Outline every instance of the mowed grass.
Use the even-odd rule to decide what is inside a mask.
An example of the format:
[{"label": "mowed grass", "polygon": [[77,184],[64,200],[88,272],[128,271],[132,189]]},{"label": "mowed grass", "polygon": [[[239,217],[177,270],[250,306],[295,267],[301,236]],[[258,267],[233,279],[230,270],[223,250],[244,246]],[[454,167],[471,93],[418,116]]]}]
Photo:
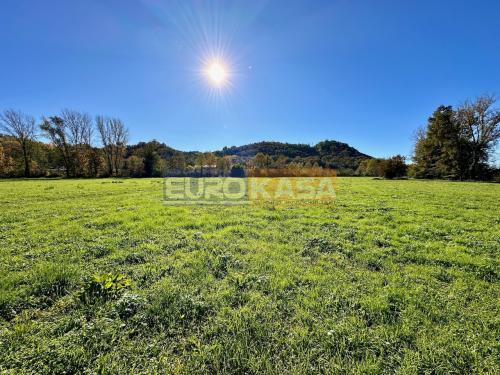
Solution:
[{"label": "mowed grass", "polygon": [[[249,206],[209,206],[179,207],[162,205],[162,179],[0,181],[0,372],[25,373],[240,373],[302,373],[499,374],[500,299],[499,278],[500,224],[500,185],[433,181],[390,181],[361,178],[338,178],[337,200],[331,204],[265,204]],[[128,282],[102,294],[93,275],[123,275]]]}]

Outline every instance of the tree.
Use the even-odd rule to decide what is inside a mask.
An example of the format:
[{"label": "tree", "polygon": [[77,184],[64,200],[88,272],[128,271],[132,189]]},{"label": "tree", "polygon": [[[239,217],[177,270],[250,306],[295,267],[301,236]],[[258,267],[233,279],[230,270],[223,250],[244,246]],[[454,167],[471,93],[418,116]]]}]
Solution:
[{"label": "tree", "polygon": [[212,153],[211,152],[207,152],[206,154],[205,152],[204,160],[207,166],[209,172],[209,176],[211,176],[214,169],[216,169],[217,165],[217,157]]},{"label": "tree", "polygon": [[169,159],[169,163],[168,168],[172,170],[174,176],[175,175],[184,175],[187,166],[186,159],[183,153],[179,152],[177,152]]},{"label": "tree", "polygon": [[91,144],[93,129],[93,125],[91,117],[87,114],[72,110],[63,109],[60,117],[64,123],[64,130],[66,133],[66,139],[71,149],[72,164],[75,170],[74,173],[76,176],[80,176],[84,175],[85,171],[93,173],[93,167],[89,166],[90,158],[92,158],[96,155],[91,155]]},{"label": "tree", "polygon": [[382,163],[383,159],[378,159],[373,158],[369,159],[366,159],[362,161],[356,171],[356,174],[364,176],[370,176],[374,177],[377,176],[381,177],[383,176]]},{"label": "tree", "polygon": [[[4,144],[0,143],[0,176],[4,176],[9,177],[15,176],[16,170],[16,164],[13,157],[15,153],[13,148],[20,149],[19,144],[15,141],[10,142],[7,140],[0,138],[0,141],[4,142]],[[12,143],[15,142],[15,144]]]},{"label": "tree", "polygon": [[126,163],[129,176],[134,177],[142,177],[144,174],[144,158],[135,155],[132,155],[127,159]]},{"label": "tree", "polygon": [[474,179],[483,178],[491,152],[500,137],[500,110],[492,108],[496,101],[494,97],[490,95],[484,95],[477,98],[474,102],[466,101],[458,107],[455,116],[455,120],[460,128],[462,140],[465,137],[465,141],[461,143],[461,151],[467,155],[468,159],[460,158],[462,163],[469,161],[463,168],[468,179]]},{"label": "tree", "polygon": [[366,166],[366,170],[365,172],[367,176],[376,176],[381,177],[383,174],[381,166],[381,160],[379,159],[369,159],[367,162]]},{"label": "tree", "polygon": [[270,156],[259,152],[255,156],[252,160],[252,163],[255,168],[261,168],[259,169],[268,168],[271,166],[272,160]]},{"label": "tree", "polygon": [[102,153],[100,149],[92,146],[88,149],[87,153],[87,172],[88,176],[92,177],[96,177],[99,175],[102,165]]},{"label": "tree", "polygon": [[123,159],[126,144],[128,137],[128,130],[120,119],[116,118],[109,118],[101,116],[96,116],[96,124],[105,155],[108,175],[119,175]]},{"label": "tree", "polygon": [[447,177],[456,178],[460,176],[460,166],[458,162],[459,159],[460,131],[459,127],[454,120],[454,112],[451,106],[439,106],[428,120],[427,129],[418,131],[414,152],[414,159],[418,176],[428,178],[440,178]]},{"label": "tree", "polygon": [[407,166],[405,162],[405,156],[397,155],[390,158],[381,161],[381,169],[383,177],[391,179],[405,176],[407,171]]},{"label": "tree", "polygon": [[396,155],[388,159],[367,159],[361,162],[359,167],[356,172],[357,174],[365,176],[379,177],[383,177],[391,179],[405,176],[407,171],[407,166],[405,162],[405,157],[400,155]]},{"label": "tree", "polygon": [[7,157],[4,152],[4,149],[2,144],[0,144],[0,176],[6,174]]},{"label": "tree", "polygon": [[219,175],[226,176],[228,176],[230,172],[232,163],[232,157],[227,155],[216,159],[218,160],[217,161],[217,168],[219,172]]},{"label": "tree", "polygon": [[10,109],[4,111],[0,116],[0,129],[15,139],[19,144],[21,148],[24,167],[24,176],[28,178],[31,174],[31,167],[33,144],[37,136],[36,132],[35,119],[31,116],[23,114],[22,112]]},{"label": "tree", "polygon": [[44,118],[41,127],[42,131],[46,134],[59,151],[61,157],[65,168],[66,177],[75,177],[75,166],[72,148],[68,141],[67,129],[64,121],[61,117],[53,116],[48,118]]},{"label": "tree", "polygon": [[275,164],[276,168],[282,169],[286,168],[287,162],[288,164],[288,159],[286,156],[282,155],[278,156],[274,164]]},{"label": "tree", "polygon": [[153,176],[157,177],[161,175],[161,159],[156,150],[155,143],[153,142],[149,142],[142,148],[143,165],[143,169],[145,177],[153,177]]},{"label": "tree", "polygon": [[486,179],[490,173],[488,163],[491,152],[500,137],[500,110],[491,108],[495,102],[495,98],[487,94],[478,98],[473,102],[467,101],[458,107],[456,111],[450,106],[440,106],[429,119],[427,128],[421,130],[417,133],[414,151],[414,170],[416,177],[433,178]]},{"label": "tree", "polygon": [[231,167],[230,176],[233,177],[245,177],[245,169],[243,165],[241,164],[236,164]]},{"label": "tree", "polygon": [[196,164],[200,166],[200,177],[203,177],[203,166],[205,162],[205,154],[203,153],[198,153],[196,156]]},{"label": "tree", "polygon": [[95,119],[97,129],[99,134],[101,143],[103,147],[103,151],[105,156],[107,171],[108,176],[111,176],[113,173],[113,165],[112,154],[113,156],[112,148],[110,130],[107,124],[106,118],[102,116],[96,116],[96,121]]}]

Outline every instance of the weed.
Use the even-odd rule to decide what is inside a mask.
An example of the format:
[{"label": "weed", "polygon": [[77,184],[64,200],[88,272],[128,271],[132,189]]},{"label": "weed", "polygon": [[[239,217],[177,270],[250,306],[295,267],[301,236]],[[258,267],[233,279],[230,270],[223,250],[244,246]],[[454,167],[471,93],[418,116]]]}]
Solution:
[{"label": "weed", "polygon": [[99,300],[103,300],[114,299],[120,296],[125,290],[129,288],[131,284],[131,280],[122,274],[116,273],[104,273],[102,274],[94,274],[85,284],[80,296],[81,300],[86,303],[92,303]]}]

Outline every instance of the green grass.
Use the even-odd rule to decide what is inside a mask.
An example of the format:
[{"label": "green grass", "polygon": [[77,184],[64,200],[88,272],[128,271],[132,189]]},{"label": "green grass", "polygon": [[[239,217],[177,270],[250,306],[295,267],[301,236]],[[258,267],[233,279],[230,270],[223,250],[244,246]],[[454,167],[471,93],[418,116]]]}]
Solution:
[{"label": "green grass", "polygon": [[390,181],[359,178],[338,178],[338,199],[332,204],[312,205],[290,204],[277,205],[176,207],[163,205],[161,179],[0,181],[0,372],[25,373],[73,373],[77,372],[132,373],[375,373],[428,374],[499,373],[500,302],[499,273],[500,228],[500,185],[433,181]]}]

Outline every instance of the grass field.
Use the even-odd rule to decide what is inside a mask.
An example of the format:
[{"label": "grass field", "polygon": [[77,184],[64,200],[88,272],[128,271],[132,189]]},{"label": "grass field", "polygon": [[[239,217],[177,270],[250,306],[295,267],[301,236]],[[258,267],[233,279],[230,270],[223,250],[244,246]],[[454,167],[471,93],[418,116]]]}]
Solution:
[{"label": "grass field", "polygon": [[275,205],[174,207],[162,205],[162,179],[0,181],[0,372],[25,373],[249,373],[377,373],[428,374],[499,373],[500,301],[499,277],[500,225],[500,185],[433,181],[391,181],[360,178],[338,178],[337,200],[331,204],[312,205],[290,204]]}]

